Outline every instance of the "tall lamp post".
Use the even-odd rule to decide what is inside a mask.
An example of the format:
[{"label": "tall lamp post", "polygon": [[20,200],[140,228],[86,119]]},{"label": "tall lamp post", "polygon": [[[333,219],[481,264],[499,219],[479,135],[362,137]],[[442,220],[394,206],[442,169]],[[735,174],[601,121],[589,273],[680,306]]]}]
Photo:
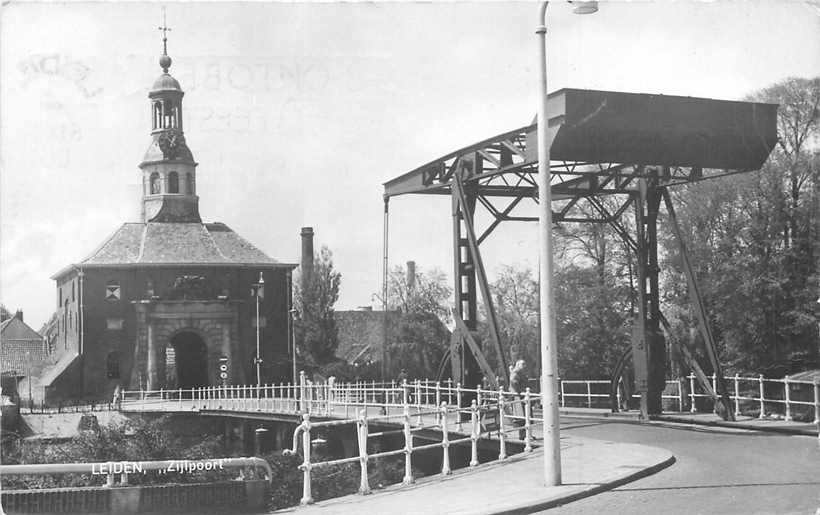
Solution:
[{"label": "tall lamp post", "polygon": [[[538,37],[539,73],[539,92],[537,120],[538,162],[538,174],[537,181],[539,200],[539,266],[540,286],[539,291],[541,359],[541,390],[543,413],[544,447],[544,468],[545,482],[547,486],[561,485],[561,468],[559,415],[557,397],[557,341],[554,312],[552,219],[550,181],[550,156],[551,136],[549,132],[547,110],[546,13],[548,2],[544,1],[539,10],[539,24],[536,30]],[[573,11],[577,14],[589,14],[597,11],[597,1],[572,2],[575,6]]]}]

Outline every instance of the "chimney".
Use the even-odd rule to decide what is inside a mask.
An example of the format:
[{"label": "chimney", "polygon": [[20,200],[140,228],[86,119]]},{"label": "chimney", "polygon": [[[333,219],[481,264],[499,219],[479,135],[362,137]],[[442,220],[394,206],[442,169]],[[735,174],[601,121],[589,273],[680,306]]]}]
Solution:
[{"label": "chimney", "polygon": [[407,274],[406,279],[408,291],[414,290],[416,279],[416,267],[415,261],[411,261],[406,262],[407,267],[406,274]]},{"label": "chimney", "polygon": [[18,309],[15,314],[15,318],[16,318],[21,322],[25,321],[24,320],[23,315],[23,311],[19,309]]},{"label": "chimney", "polygon": [[303,227],[301,230],[302,245],[301,266],[301,277],[302,287],[304,288],[313,270],[313,260],[314,256],[313,239],[314,233],[312,227]]}]

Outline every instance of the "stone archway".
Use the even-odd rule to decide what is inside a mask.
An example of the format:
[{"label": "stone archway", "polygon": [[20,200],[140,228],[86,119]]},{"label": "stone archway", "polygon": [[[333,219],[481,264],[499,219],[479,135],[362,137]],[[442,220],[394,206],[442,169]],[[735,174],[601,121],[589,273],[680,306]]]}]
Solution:
[{"label": "stone archway", "polygon": [[207,347],[201,337],[192,331],[182,331],[173,336],[169,342],[174,351],[174,370],[177,388],[186,389],[209,385],[208,370]]}]

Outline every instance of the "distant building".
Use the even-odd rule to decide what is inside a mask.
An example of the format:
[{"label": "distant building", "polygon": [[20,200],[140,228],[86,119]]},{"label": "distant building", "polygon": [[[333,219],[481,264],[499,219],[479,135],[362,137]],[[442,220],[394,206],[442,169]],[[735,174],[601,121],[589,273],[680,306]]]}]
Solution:
[{"label": "distant building", "polygon": [[[264,285],[259,321],[264,382],[282,381],[290,377],[287,358],[292,265],[274,260],[221,222],[203,223],[200,217],[196,183],[197,165],[183,135],[182,88],[168,72],[172,59],[165,53],[159,60],[163,71],[148,94],[151,142],[139,167],[142,179],[142,220],[123,224],[87,258],[63,268],[52,277],[56,282],[57,316],[49,331],[50,342],[62,358],[40,378],[51,401],[62,397],[109,398],[117,386],[126,389],[177,389],[229,383],[255,383],[256,327],[254,285],[263,277]],[[238,169],[214,172],[242,174]]]},{"label": "distant building", "polygon": [[[351,364],[361,364],[381,362],[383,346],[386,340],[388,347],[396,342],[398,329],[402,316],[401,311],[387,311],[387,326],[383,312],[370,309],[360,309],[345,311],[335,311],[334,316],[338,336],[337,357]],[[387,331],[387,337],[385,341],[385,326]]]},{"label": "distant building", "polygon": [[436,373],[449,345],[450,331],[434,314],[406,313],[397,310],[385,312],[366,309],[347,311],[336,311],[334,314],[338,335],[337,357],[353,365],[371,365],[385,361],[384,371],[388,375],[387,379],[397,376],[403,368],[411,377],[433,377]]},{"label": "distant building", "polygon": [[[18,311],[12,317],[0,323],[0,369],[2,373],[2,386],[3,394],[13,397],[17,392],[19,380],[39,372],[49,356],[47,347],[42,336],[24,322],[22,311]],[[24,398],[27,393],[23,392]]]}]

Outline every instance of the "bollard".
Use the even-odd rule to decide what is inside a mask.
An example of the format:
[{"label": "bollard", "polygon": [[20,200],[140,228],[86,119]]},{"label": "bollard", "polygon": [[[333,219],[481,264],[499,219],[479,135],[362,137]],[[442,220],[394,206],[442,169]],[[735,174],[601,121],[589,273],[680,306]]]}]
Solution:
[{"label": "bollard", "polygon": [[369,485],[367,461],[368,461],[367,446],[368,431],[366,410],[362,410],[357,421],[360,468],[361,472],[360,487],[358,493],[364,495],[371,493],[371,490]]},{"label": "bollard", "polygon": [[310,458],[311,448],[310,425],[310,420],[308,412],[302,415],[303,420],[302,424],[303,430],[302,436],[303,458],[303,463],[300,467],[303,471],[303,495],[300,501],[301,505],[313,504],[313,499],[311,493],[311,467]]},{"label": "bollard", "polygon": [[442,446],[443,450],[442,461],[442,475],[449,475],[452,473],[450,465],[449,452],[449,437],[446,423],[447,415],[447,404],[443,401],[439,410],[439,415],[441,422],[440,427],[442,431]]},{"label": "bollard", "polygon": [[402,385],[403,389],[402,395],[404,419],[403,422],[403,429],[405,441],[405,471],[402,483],[406,485],[414,483],[414,479],[412,473],[412,445],[413,447],[410,419],[409,388],[405,380]]},{"label": "bollard", "polygon": [[471,412],[471,459],[469,465],[470,467],[474,467],[478,465],[477,442],[480,432],[479,428],[478,407],[476,401],[472,399],[470,408]]},{"label": "bollard", "polygon": [[759,417],[760,419],[765,418],[765,412],[764,389],[764,379],[762,373],[759,376],[759,398],[760,410]]},{"label": "bollard", "polygon": [[499,460],[503,460],[507,457],[506,446],[506,438],[504,430],[504,405],[505,407],[503,387],[499,387],[498,407],[499,445]]},{"label": "bollard", "polygon": [[524,408],[525,422],[524,426],[525,432],[525,445],[524,452],[528,453],[533,451],[531,443],[532,439],[531,428],[531,392],[529,387],[526,387],[524,397]]},{"label": "bollard", "polygon": [[783,381],[784,385],[785,401],[785,414],[784,421],[792,421],[791,411],[790,404],[790,388],[789,377],[790,376],[786,375]]}]

